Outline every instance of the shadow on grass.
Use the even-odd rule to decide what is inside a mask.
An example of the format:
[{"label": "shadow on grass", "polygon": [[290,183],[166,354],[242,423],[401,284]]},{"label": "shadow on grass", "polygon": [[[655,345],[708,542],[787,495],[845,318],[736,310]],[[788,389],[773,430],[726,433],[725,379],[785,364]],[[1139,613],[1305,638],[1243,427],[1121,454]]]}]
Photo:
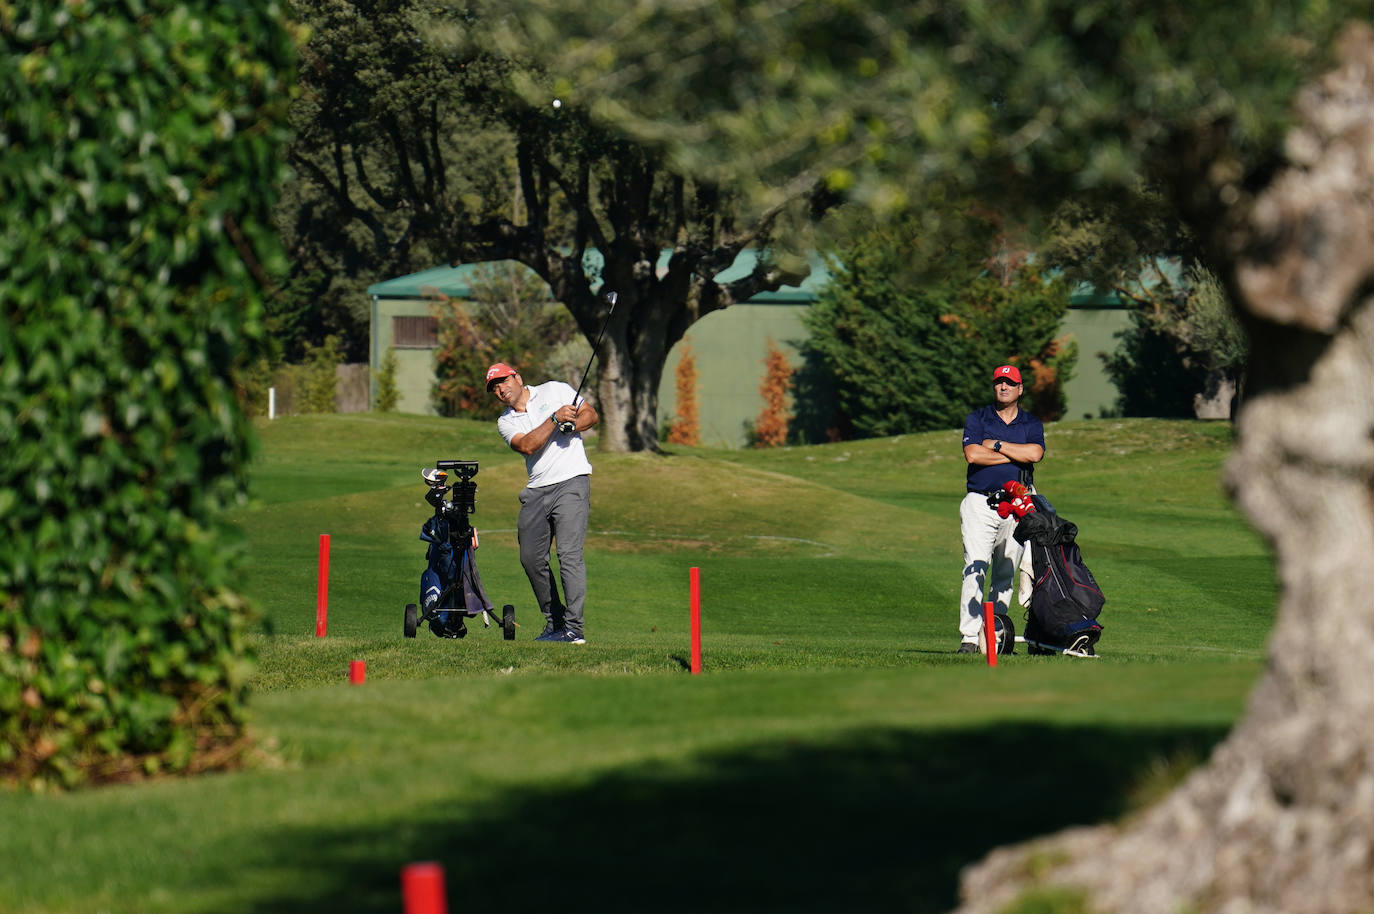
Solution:
[{"label": "shadow on grass", "polygon": [[671,765],[640,766],[608,775],[583,787],[508,795],[478,808],[435,807],[420,822],[379,822],[367,829],[273,833],[261,850],[282,868],[300,867],[301,884],[319,888],[312,898],[260,898],[256,911],[394,912],[400,910],[399,869],[406,861],[437,860],[444,866],[450,911],[542,912],[867,911],[940,912],[955,906],[959,871],[996,847],[1067,827],[1110,820],[1126,812],[1130,796],[1162,761],[1204,759],[1226,733],[1221,728],[1119,729],[1096,727],[1059,728],[1016,724],[936,733],[873,729],[854,733],[842,744],[774,743]]}]

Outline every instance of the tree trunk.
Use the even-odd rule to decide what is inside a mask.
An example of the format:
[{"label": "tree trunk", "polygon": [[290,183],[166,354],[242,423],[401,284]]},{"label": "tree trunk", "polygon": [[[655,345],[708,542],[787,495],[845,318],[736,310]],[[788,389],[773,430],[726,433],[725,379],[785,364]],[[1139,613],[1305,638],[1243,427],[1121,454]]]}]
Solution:
[{"label": "tree trunk", "polygon": [[597,384],[600,449],[618,453],[658,450],[657,421],[658,390],[668,351],[682,334],[669,338],[670,316],[683,310],[662,287],[627,281],[619,284],[619,300],[603,335],[597,356],[600,367]]},{"label": "tree trunk", "polygon": [[1237,390],[1237,386],[1234,379],[1219,371],[1208,372],[1203,391],[1194,395],[1193,403],[1195,418],[1202,420],[1231,419],[1232,409]]},{"label": "tree trunk", "polygon": [[[702,262],[712,259],[714,271],[730,265],[742,247],[738,242],[704,254],[675,252],[664,275],[655,275],[647,251],[631,257],[608,256],[604,272],[607,288],[615,288],[619,298],[597,352],[600,374],[597,389],[598,397],[600,448],[613,452],[658,452],[658,392],[669,351],[695,322],[712,313],[762,292],[801,282],[807,273],[789,272],[761,260],[752,273],[725,285],[703,278]],[[572,311],[584,333],[594,342],[600,313],[591,294],[573,296],[571,282],[558,289],[561,300],[580,302]]]},{"label": "tree trunk", "polygon": [[666,356],[666,349],[657,357],[632,354],[616,341],[608,340],[603,343],[602,368],[598,383],[598,401],[601,405],[601,417],[599,425],[600,447],[610,452],[621,453],[658,450],[657,431],[657,397],[662,363]]},{"label": "tree trunk", "polygon": [[1240,505],[1274,546],[1283,594],[1266,672],[1252,696],[1247,714],[1209,762],[1162,802],[1130,823],[1073,830],[1029,844],[997,851],[963,873],[961,913],[995,912],[1030,888],[1057,887],[1082,891],[1089,909],[1102,912],[1374,912],[1374,594],[1362,573],[1374,555],[1374,212],[1374,28],[1353,25],[1339,43],[1340,67],[1299,96],[1299,126],[1286,143],[1290,164],[1235,222],[1231,250],[1232,285],[1249,317],[1251,379],[1238,420],[1238,442],[1227,479]]}]

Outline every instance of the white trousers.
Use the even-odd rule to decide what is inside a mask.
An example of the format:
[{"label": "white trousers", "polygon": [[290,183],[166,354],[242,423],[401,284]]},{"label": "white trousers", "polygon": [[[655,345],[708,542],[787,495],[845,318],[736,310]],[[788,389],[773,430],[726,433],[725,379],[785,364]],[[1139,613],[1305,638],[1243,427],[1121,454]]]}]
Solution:
[{"label": "white trousers", "polygon": [[983,604],[985,600],[993,602],[997,613],[1009,613],[1013,580],[1019,577],[1018,597],[1023,607],[1029,605],[1033,577],[1029,562],[1030,552],[1017,543],[1012,534],[1019,520],[1014,516],[1003,519],[987,504],[987,496],[970,491],[960,504],[960,515],[964,565],[959,610],[959,628],[962,641],[981,642],[983,623]]}]

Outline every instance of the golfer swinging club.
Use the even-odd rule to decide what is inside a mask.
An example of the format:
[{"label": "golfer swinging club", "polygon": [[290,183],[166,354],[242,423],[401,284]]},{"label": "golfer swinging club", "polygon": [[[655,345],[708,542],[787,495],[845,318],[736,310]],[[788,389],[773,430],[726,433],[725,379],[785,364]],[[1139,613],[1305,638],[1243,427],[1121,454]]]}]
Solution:
[{"label": "golfer swinging club", "polygon": [[[586,456],[581,434],[600,420],[596,410],[565,382],[551,381],[532,387],[525,386],[519,373],[506,363],[497,362],[486,371],[486,387],[507,407],[497,422],[499,433],[511,448],[525,456],[529,482],[519,495],[521,506],[517,525],[520,559],[547,625],[535,641],[583,644],[586,573],[583,552],[589,517],[591,466]],[[563,594],[560,601],[549,560],[551,542],[555,542]],[[571,423],[571,432],[560,431],[560,424]]]}]

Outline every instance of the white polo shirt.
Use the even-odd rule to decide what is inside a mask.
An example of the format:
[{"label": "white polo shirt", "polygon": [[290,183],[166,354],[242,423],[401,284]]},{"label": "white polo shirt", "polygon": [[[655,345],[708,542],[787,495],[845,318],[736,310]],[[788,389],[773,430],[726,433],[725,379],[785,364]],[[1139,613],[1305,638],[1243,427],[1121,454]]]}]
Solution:
[{"label": "white polo shirt", "polygon": [[[559,483],[580,475],[589,475],[594,471],[586,456],[581,433],[577,432],[570,435],[555,431],[545,446],[533,453],[525,456],[530,487],[542,487]],[[530,394],[524,413],[508,407],[498,419],[498,430],[508,446],[516,435],[524,434],[549,421],[555,410],[564,405],[572,404],[576,391],[568,384],[556,380],[528,388]],[[578,405],[585,399],[578,397]]]}]

